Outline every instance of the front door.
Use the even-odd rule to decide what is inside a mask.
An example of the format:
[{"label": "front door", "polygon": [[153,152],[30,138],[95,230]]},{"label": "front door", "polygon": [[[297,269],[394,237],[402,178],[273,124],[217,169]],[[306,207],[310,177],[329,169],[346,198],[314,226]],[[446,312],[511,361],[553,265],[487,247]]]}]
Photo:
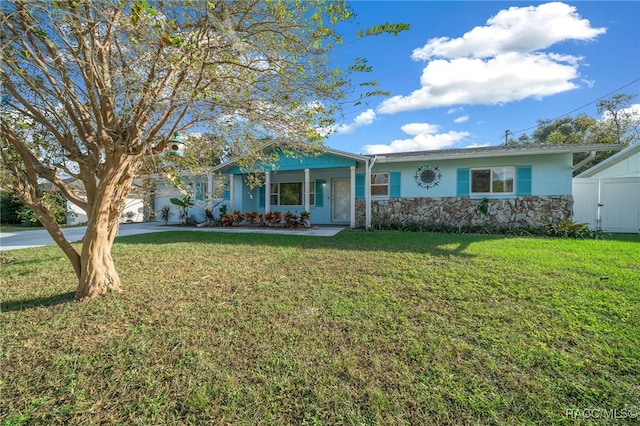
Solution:
[{"label": "front door", "polygon": [[340,223],[350,223],[350,201],[351,197],[350,190],[351,187],[349,179],[336,179],[332,181],[332,221]]}]

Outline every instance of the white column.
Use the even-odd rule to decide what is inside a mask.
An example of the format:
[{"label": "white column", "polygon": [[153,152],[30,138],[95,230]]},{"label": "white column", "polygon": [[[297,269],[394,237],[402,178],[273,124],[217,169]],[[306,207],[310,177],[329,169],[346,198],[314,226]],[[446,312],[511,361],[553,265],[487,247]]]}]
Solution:
[{"label": "white column", "polygon": [[356,201],[355,196],[355,174],[356,166],[350,166],[350,227],[355,229],[356,225],[355,202]]},{"label": "white column", "polygon": [[372,168],[377,158],[378,157],[374,157],[366,161],[365,168],[365,186],[364,190],[365,202],[365,220],[366,224],[365,225],[367,231],[371,228],[371,176]]},{"label": "white column", "polygon": [[208,195],[207,200],[211,200],[213,197],[213,177],[211,172],[209,171],[207,171],[207,191]]},{"label": "white column", "polygon": [[230,193],[230,198],[229,215],[235,208],[235,197],[234,195],[235,189],[234,187],[235,175],[231,174],[230,177],[229,189]]},{"label": "white column", "polygon": [[270,192],[271,180],[271,176],[269,171],[265,172],[265,213],[270,213],[271,206],[270,203]]},{"label": "white column", "polygon": [[304,210],[308,212],[309,210],[310,212],[310,170],[305,168],[304,173],[305,178],[304,187]]}]

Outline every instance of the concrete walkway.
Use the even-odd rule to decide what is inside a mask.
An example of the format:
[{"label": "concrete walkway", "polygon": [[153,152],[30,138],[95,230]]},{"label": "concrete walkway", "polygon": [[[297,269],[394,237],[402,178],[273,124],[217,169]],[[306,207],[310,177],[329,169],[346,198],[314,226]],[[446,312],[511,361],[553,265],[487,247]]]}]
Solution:
[{"label": "concrete walkway", "polygon": [[[296,230],[267,228],[261,227],[254,228],[248,227],[205,227],[201,228],[191,227],[180,227],[173,223],[168,226],[158,222],[120,224],[118,236],[124,236],[156,232],[179,231],[210,232],[278,234],[291,235],[316,236],[333,236],[345,228],[336,226],[315,226],[311,228]],[[0,233],[0,251],[37,247],[54,244],[53,240],[45,229],[41,229],[7,233]],[[63,228],[62,231],[68,241],[75,242],[81,241],[86,231],[86,226],[79,227]]]}]

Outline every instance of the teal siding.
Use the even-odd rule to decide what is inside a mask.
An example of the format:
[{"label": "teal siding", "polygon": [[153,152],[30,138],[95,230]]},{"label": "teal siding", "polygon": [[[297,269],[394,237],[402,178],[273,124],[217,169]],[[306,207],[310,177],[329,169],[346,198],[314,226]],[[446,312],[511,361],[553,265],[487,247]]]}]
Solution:
[{"label": "teal siding", "polygon": [[[257,167],[259,171],[291,171],[309,169],[344,168],[356,165],[356,161],[352,159],[340,157],[328,154],[323,154],[316,156],[302,156],[298,158],[289,156],[278,150],[278,160],[272,163],[262,165]],[[242,170],[237,166],[233,166],[228,173],[233,174],[242,174],[246,172]]]},{"label": "teal siding", "polygon": [[363,174],[356,174],[355,179],[355,198],[358,199],[364,199],[365,197],[365,175]]},{"label": "teal siding", "polygon": [[532,166],[517,166],[517,195],[532,195]]},{"label": "teal siding", "polygon": [[397,198],[401,197],[401,172],[391,172],[390,175],[390,197],[393,198]]},{"label": "teal siding", "polygon": [[470,188],[470,172],[469,168],[458,168],[457,171],[457,196],[469,196]]},{"label": "teal siding", "polygon": [[[315,190],[316,188],[315,197],[315,206],[318,207],[323,207],[324,194],[323,193],[324,188],[323,185],[324,180],[323,179],[319,179],[315,181]],[[310,184],[314,184],[312,181]]]},{"label": "teal siding", "polygon": [[261,186],[259,189],[259,207],[264,208],[265,206],[265,199],[266,191],[265,186]]}]

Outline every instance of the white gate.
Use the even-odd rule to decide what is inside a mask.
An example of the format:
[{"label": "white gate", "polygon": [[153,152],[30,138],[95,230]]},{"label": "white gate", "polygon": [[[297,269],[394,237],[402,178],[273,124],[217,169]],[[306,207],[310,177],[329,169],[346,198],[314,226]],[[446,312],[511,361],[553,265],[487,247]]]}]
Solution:
[{"label": "white gate", "polygon": [[574,221],[580,223],[588,223],[591,229],[600,229],[606,232],[623,233],[633,233],[640,232],[640,178],[634,177],[626,178],[610,178],[594,179],[582,178],[574,179],[573,184],[574,212]]}]

